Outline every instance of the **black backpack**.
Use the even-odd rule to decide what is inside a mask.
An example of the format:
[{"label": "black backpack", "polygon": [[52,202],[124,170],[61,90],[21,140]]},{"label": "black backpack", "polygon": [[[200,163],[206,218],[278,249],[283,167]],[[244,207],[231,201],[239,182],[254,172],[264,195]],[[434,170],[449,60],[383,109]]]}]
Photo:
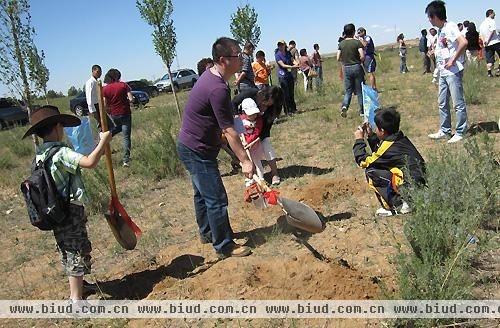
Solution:
[{"label": "black backpack", "polygon": [[31,176],[22,182],[20,187],[24,197],[29,215],[30,223],[41,230],[53,230],[54,227],[62,225],[66,217],[67,209],[69,205],[69,191],[68,196],[65,200],[58,192],[51,174],[46,165],[52,157],[62,146],[54,146],[48,150],[45,160],[36,162],[34,160],[32,165]]}]

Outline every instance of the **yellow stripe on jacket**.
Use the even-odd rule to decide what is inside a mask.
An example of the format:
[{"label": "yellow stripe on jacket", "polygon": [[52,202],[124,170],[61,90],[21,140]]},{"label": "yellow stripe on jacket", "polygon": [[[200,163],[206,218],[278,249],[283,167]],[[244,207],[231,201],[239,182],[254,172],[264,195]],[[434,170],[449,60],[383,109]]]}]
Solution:
[{"label": "yellow stripe on jacket", "polygon": [[360,162],[359,166],[362,168],[366,168],[368,167],[378,159],[391,147],[394,142],[395,141],[383,141],[379,148],[378,148],[376,152],[373,153],[364,160]]}]

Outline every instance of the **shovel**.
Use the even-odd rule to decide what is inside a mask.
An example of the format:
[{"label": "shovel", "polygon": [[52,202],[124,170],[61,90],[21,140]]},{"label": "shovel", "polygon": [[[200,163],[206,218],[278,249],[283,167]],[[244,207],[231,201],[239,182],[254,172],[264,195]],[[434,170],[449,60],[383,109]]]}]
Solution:
[{"label": "shovel", "polygon": [[[267,186],[266,182],[261,180],[256,174],[252,178],[257,182],[264,192],[268,193],[270,199],[275,198],[276,202],[282,209],[286,216],[287,223],[292,226],[306,231],[312,233],[318,233],[324,231],[324,226],[322,221],[314,210],[305,204],[293,200],[278,196],[278,193]],[[275,202],[272,200],[271,204]]]},{"label": "shovel", "polygon": [[[126,250],[133,250],[137,243],[137,238],[142,233],[140,229],[132,220],[123,207],[118,198],[113,170],[110,145],[106,144],[105,148],[106,165],[108,172],[108,177],[111,193],[111,198],[109,206],[109,214],[105,214],[107,222],[117,242]],[[99,107],[102,131],[104,132],[108,131],[107,113],[104,108],[104,103],[103,98],[101,81],[99,81],[98,85]]]}]

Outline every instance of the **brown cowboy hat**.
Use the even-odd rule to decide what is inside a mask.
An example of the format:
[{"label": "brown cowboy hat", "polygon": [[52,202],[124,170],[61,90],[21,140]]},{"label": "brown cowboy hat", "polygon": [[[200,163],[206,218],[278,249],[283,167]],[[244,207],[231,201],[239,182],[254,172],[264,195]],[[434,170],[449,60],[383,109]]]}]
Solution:
[{"label": "brown cowboy hat", "polygon": [[79,118],[75,116],[66,114],[61,114],[59,110],[56,106],[46,105],[33,111],[30,116],[30,120],[32,125],[26,132],[23,136],[23,139],[28,136],[36,133],[40,128],[58,123],[60,123],[65,127],[73,127],[82,124]]}]

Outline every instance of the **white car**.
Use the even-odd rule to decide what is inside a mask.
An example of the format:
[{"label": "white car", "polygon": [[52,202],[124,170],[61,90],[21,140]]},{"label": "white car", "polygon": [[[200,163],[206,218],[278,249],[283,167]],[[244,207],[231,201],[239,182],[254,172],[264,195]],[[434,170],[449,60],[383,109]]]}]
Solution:
[{"label": "white car", "polygon": [[[177,91],[182,88],[186,88],[193,87],[199,77],[193,70],[189,69],[182,69],[177,71],[172,72],[173,82],[174,87]],[[155,83],[155,87],[156,86],[160,92],[165,91],[171,91],[171,82],[168,73],[162,77],[162,79]]]}]

